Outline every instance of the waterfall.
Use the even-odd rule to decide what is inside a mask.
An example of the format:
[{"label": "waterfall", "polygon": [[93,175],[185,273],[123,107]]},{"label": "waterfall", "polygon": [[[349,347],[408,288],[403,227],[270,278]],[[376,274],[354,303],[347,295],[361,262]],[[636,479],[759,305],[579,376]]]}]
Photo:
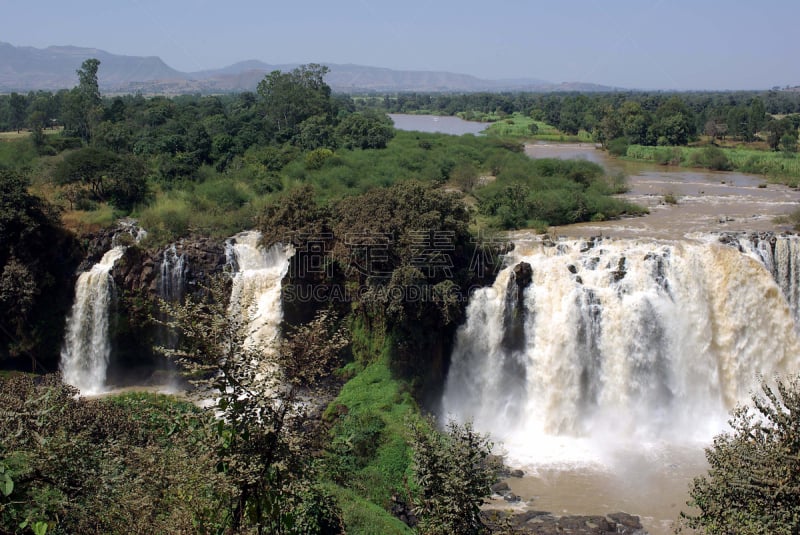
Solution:
[{"label": "waterfall", "polygon": [[83,395],[97,394],[104,390],[106,375],[111,349],[108,333],[109,327],[109,311],[114,295],[114,283],[110,273],[115,262],[124,255],[126,247],[116,246],[104,254],[101,260],[90,269],[79,276],[76,286],[74,303],[67,321],[66,334],[62,351],[60,367],[65,382],[78,388]]},{"label": "waterfall", "polygon": [[175,244],[173,244],[164,250],[161,263],[158,281],[158,291],[159,297],[167,301],[174,302],[179,302],[183,299],[185,292],[185,283],[186,263],[184,254],[178,254]]},{"label": "waterfall", "polygon": [[[182,302],[185,295],[186,258],[184,253],[179,255],[175,243],[164,249],[157,282],[158,297],[166,302],[178,303]],[[179,337],[177,332],[163,324],[158,331],[158,341],[161,346],[175,349],[178,345]],[[170,317],[162,312],[160,316],[163,321],[167,321]]]},{"label": "waterfall", "polygon": [[[800,372],[800,346],[794,326],[797,313],[798,239],[780,237],[769,250],[757,241],[734,248],[712,240],[675,242],[623,240],[563,241],[556,244],[535,243],[516,248],[493,286],[476,291],[468,305],[466,322],[458,331],[441,407],[442,416],[474,421],[475,427],[502,442],[512,463],[529,464],[605,463],[613,451],[660,443],[705,442],[724,428],[730,408],[747,401],[761,374],[766,379],[777,373]],[[533,278],[516,305],[513,270],[522,261],[530,266]]]},{"label": "waterfall", "polygon": [[800,239],[796,236],[764,234],[755,234],[748,236],[740,237],[736,243],[740,250],[758,259],[771,274],[788,302],[795,321],[795,326],[800,333]]},{"label": "waterfall", "polygon": [[278,244],[266,250],[258,244],[262,234],[254,231],[237,234],[226,242],[226,253],[227,261],[233,272],[232,288],[229,309],[229,314],[245,325],[248,333],[246,343],[267,355],[278,339],[280,324],[283,316],[281,302],[281,282],[289,268],[289,259],[293,253],[293,249]]}]

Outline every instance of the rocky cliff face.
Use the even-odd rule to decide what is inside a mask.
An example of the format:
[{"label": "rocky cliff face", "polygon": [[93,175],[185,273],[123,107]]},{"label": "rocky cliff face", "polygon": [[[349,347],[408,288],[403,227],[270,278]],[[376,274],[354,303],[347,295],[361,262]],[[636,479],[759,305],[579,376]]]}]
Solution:
[{"label": "rocky cliff face", "polygon": [[[210,282],[210,277],[225,270],[226,260],[223,241],[204,237],[185,238],[177,243],[157,248],[148,248],[132,242],[123,255],[115,264],[111,272],[115,287],[115,305],[112,310],[110,337],[113,345],[112,360],[108,378],[110,384],[124,385],[129,382],[146,382],[150,373],[165,366],[165,359],[153,349],[160,346],[174,347],[177,342],[177,336],[153,318],[163,318],[158,304],[161,299],[173,301],[182,299],[184,295],[199,292]],[[113,231],[105,231],[88,239],[89,256],[84,264],[90,268],[95,258],[120,240],[118,230],[115,238]]]},{"label": "rocky cliff face", "polygon": [[226,263],[225,249],[222,241],[204,237],[184,239],[174,244],[156,249],[148,249],[137,246],[129,247],[123,257],[114,267],[113,276],[118,286],[130,292],[145,293],[154,300],[159,297],[168,298],[159,294],[159,289],[164,287],[162,279],[165,272],[173,271],[174,266],[164,265],[172,260],[183,258],[182,265],[183,282],[187,292],[192,293],[207,285],[212,275],[222,272]]}]

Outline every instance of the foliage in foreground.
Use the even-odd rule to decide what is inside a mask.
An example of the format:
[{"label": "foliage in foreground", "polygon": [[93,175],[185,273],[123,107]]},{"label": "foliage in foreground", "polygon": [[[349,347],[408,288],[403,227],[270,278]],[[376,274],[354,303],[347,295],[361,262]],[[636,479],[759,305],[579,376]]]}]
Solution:
[{"label": "foliage in foreground", "polygon": [[226,524],[225,511],[219,506],[230,500],[233,491],[217,469],[215,450],[219,445],[210,417],[191,405],[163,396],[137,394],[105,399],[77,398],[75,389],[62,383],[58,374],[40,378],[18,374],[2,380],[0,391],[0,484],[0,530],[4,533],[93,533],[216,532]]},{"label": "foliage in foreground", "polygon": [[[229,510],[233,532],[254,531],[258,533],[289,534],[341,533],[340,514],[331,497],[317,486],[313,455],[320,430],[309,414],[319,399],[325,399],[330,382],[325,380],[337,364],[339,352],[348,344],[347,336],[331,315],[322,311],[308,324],[295,328],[273,347],[261,348],[251,336],[248,314],[230,314],[225,304],[225,286],[219,279],[202,298],[189,298],[185,304],[164,305],[186,342],[184,349],[172,353],[197,374],[208,373],[209,379],[200,382],[201,386],[216,397],[217,428],[221,442],[218,466],[235,490]],[[242,310],[249,310],[249,303],[238,303]]]},{"label": "foliage in foreground", "polygon": [[490,494],[490,487],[496,477],[496,468],[489,458],[492,446],[487,436],[477,433],[469,423],[462,425],[452,421],[448,422],[443,433],[434,429],[431,421],[412,426],[412,444],[414,452],[414,476],[419,492],[415,505],[415,513],[420,517],[420,532],[431,535],[470,535],[486,532],[479,515],[481,506]]},{"label": "foliage in foreground", "polygon": [[733,431],[716,437],[712,446],[706,449],[706,457],[711,467],[707,476],[696,478],[690,489],[691,500],[687,504],[700,510],[696,515],[683,514],[689,527],[701,530],[709,534],[764,534],[795,535],[800,533],[800,375],[785,382],[779,380],[775,389],[762,381],[763,396],[753,395],[754,409],[742,406],[734,410],[730,424]]}]

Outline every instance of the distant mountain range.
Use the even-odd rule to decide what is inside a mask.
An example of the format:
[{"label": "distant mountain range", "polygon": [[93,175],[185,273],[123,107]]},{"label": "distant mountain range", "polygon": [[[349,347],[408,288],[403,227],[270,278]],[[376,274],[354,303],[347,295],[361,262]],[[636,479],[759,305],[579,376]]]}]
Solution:
[{"label": "distant mountain range", "polygon": [[[244,61],[220,69],[188,73],[181,72],[172,68],[159,58],[117,55],[98,49],[69,46],[53,46],[43,49],[19,47],[0,41],[0,92],[40,90],[55,90],[74,87],[77,83],[76,71],[85,59],[96,58],[101,62],[97,77],[103,93],[181,94],[186,93],[215,93],[245,91],[254,91],[266,74],[274,70],[288,71],[299,64],[270,65],[257,60]],[[404,71],[347,64],[326,64],[330,69],[325,81],[337,92],[409,92],[548,91],[572,91],[591,92],[610,91],[618,88],[580,82],[556,84],[538,79],[488,80],[469,75],[434,71]]]}]

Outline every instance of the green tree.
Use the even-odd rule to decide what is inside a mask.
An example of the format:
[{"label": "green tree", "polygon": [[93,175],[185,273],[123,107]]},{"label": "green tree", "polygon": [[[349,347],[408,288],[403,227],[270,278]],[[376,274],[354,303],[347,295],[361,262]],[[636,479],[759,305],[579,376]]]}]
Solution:
[{"label": "green tree", "polygon": [[[329,397],[330,375],[339,364],[339,353],[349,343],[346,331],[340,329],[334,317],[325,311],[319,312],[310,323],[289,330],[283,340],[271,348],[261,347],[251,341],[247,319],[228,314],[226,302],[226,285],[218,278],[203,297],[187,299],[185,304],[162,303],[167,315],[172,318],[170,325],[179,330],[184,341],[183,349],[170,352],[198,375],[212,378],[202,384],[217,396],[215,409],[220,418],[217,429],[221,443],[219,466],[236,490],[230,508],[231,528],[236,532],[250,528],[260,534],[334,534],[342,531],[338,510],[329,497],[314,485],[314,469],[310,453],[318,432],[308,415],[309,401]],[[248,303],[238,303],[244,310]]]},{"label": "green tree", "polygon": [[101,105],[102,101],[99,89],[97,74],[100,63],[98,59],[86,59],[77,71],[79,81],[78,85],[70,91],[65,116],[65,122],[71,132],[80,137],[87,142],[91,141],[92,130],[101,117],[102,111]]},{"label": "green tree", "polygon": [[26,118],[27,100],[25,96],[17,93],[11,93],[9,100],[10,116],[10,127],[18,132],[26,125]]},{"label": "green tree", "polygon": [[772,150],[777,151],[781,146],[781,142],[785,135],[788,134],[796,138],[797,132],[791,120],[785,117],[779,120],[774,119],[768,122],[765,126],[765,130],[767,133],[767,142]]},{"label": "green tree", "polygon": [[787,154],[793,154],[797,152],[798,132],[794,130],[789,130],[781,136],[780,143],[780,147],[783,152]]},{"label": "green tree", "polygon": [[78,75],[79,81],[77,88],[85,104],[90,107],[95,107],[100,105],[102,101],[98,81],[98,72],[100,61],[91,57],[82,63],[81,68],[76,71]]},{"label": "green tree", "polygon": [[299,125],[308,118],[319,115],[330,116],[331,108],[331,89],[324,81],[324,77],[328,72],[328,67],[315,64],[308,64],[299,67],[286,74],[276,70],[267,75],[259,84],[257,90],[261,99],[267,122],[274,130],[278,141],[293,140],[298,133]]},{"label": "green tree", "polygon": [[393,124],[390,118],[384,114],[370,111],[361,113],[353,113],[344,118],[338,126],[336,132],[341,143],[345,148],[374,149],[380,149],[385,148],[387,144],[395,135]]},{"label": "green tree", "polygon": [[61,185],[77,184],[87,189],[93,199],[101,202],[108,201],[118,208],[128,210],[136,203],[142,201],[147,194],[146,167],[138,157],[130,155],[120,156],[109,151],[90,146],[78,150],[69,154],[56,166],[53,173],[55,181]]},{"label": "green tree", "polygon": [[699,529],[708,534],[761,534],[794,535],[800,532],[800,375],[785,381],[778,381],[775,390],[763,381],[761,387],[763,395],[753,395],[753,408],[745,406],[736,408],[729,423],[733,431],[716,437],[712,446],[706,449],[706,455],[710,468],[707,475],[695,479],[690,488],[691,500],[686,504],[699,510],[697,514],[682,513],[689,527]]},{"label": "green tree", "polygon": [[71,280],[73,267],[71,255],[72,242],[62,229],[56,210],[44,200],[28,192],[26,178],[17,173],[0,169],[0,364],[7,357],[25,356],[31,358],[31,370],[41,368],[51,348],[56,354],[63,335],[58,325],[63,325],[63,318],[72,300]]},{"label": "green tree", "polygon": [[420,531],[427,535],[468,535],[485,533],[486,529],[480,518],[480,510],[485,500],[491,493],[490,487],[495,481],[497,468],[490,460],[492,445],[487,436],[477,433],[469,423],[461,425],[451,421],[446,425],[444,432],[438,432],[434,427],[434,422],[429,420],[411,426],[414,479],[419,489],[415,502],[415,513],[420,519]]}]

